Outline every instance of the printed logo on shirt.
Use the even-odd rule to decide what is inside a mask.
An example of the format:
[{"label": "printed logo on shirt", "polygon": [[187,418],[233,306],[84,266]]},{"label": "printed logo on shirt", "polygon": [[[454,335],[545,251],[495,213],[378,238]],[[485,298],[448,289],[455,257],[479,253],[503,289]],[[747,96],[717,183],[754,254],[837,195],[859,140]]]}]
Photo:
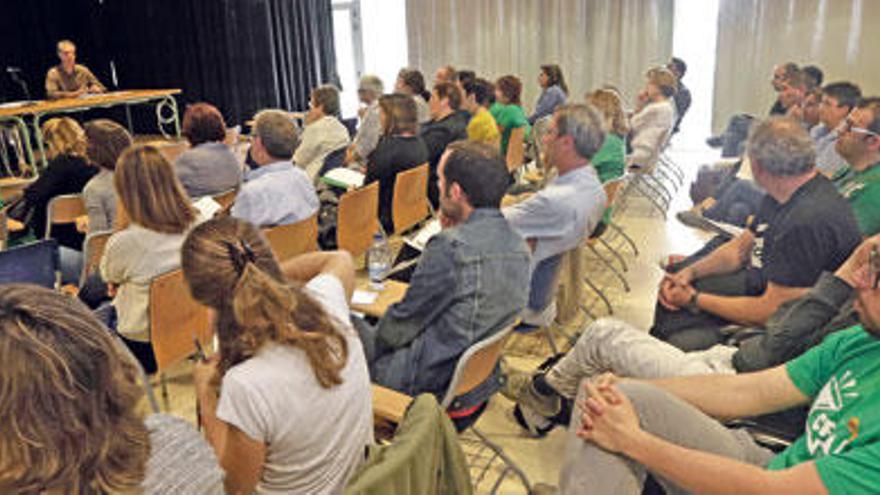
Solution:
[{"label": "printed logo on shirt", "polygon": [[763,267],[762,259],[764,246],[764,236],[770,225],[766,223],[761,223],[754,230],[754,242],[751,254],[750,263],[752,267],[759,269]]},{"label": "printed logo on shirt", "polygon": [[[838,453],[857,437],[859,426],[859,419],[854,417],[848,418],[842,418],[838,417],[846,402],[859,397],[858,393],[854,391],[857,384],[850,371],[846,371],[839,377],[834,376],[824,386],[814,401],[807,419],[806,428],[807,449],[812,456],[818,457]],[[845,430],[837,428],[841,421],[846,421]],[[844,438],[842,433],[849,433]]]}]

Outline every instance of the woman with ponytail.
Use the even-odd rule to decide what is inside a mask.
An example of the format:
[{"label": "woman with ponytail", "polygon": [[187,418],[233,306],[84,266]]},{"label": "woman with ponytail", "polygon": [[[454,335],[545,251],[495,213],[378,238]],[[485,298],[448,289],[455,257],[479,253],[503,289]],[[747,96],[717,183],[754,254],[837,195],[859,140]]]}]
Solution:
[{"label": "woman with ponytail", "polygon": [[262,234],[252,224],[230,217],[211,220],[194,228],[183,244],[181,263],[193,298],[211,308],[219,343],[219,354],[196,366],[195,375],[196,390],[205,432],[227,473],[226,486],[228,493],[339,493],[363,458],[365,446],[372,442],[371,388],[363,348],[349,321],[348,301],[353,289],[354,272],[349,254],[342,252],[318,252],[297,257],[279,266]]}]

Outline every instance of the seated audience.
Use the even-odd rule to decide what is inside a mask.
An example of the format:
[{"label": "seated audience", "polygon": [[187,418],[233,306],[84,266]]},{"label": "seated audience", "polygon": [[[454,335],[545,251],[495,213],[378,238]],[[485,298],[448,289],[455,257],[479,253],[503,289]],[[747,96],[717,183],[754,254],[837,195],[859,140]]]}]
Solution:
[{"label": "seated audience", "polygon": [[676,111],[676,118],[673,133],[677,133],[680,129],[681,122],[691,105],[692,99],[690,91],[684,84],[682,80],[687,70],[687,64],[681,59],[673,56],[666,67],[676,77],[677,89],[673,99]]},{"label": "seated audience", "polygon": [[435,73],[434,86],[443,83],[457,84],[458,80],[458,74],[456,70],[453,66],[449,65],[445,65],[438,68]]},{"label": "seated audience", "polygon": [[787,81],[801,74],[798,66],[791,62],[774,66],[773,76],[771,82],[774,90],[779,94],[768,115],[784,115],[788,108],[781,102],[781,93],[785,87]]},{"label": "seated audience", "polygon": [[822,87],[822,85],[824,78],[824,72],[818,67],[814,65],[809,65],[802,68],[805,78],[805,82],[808,92]]},{"label": "seated audience", "polygon": [[358,90],[359,101],[365,105],[358,110],[360,121],[357,131],[346,157],[346,163],[358,162],[362,164],[376,146],[381,134],[381,124],[379,120],[379,110],[378,101],[384,92],[382,81],[377,76],[365,75],[360,79]]},{"label": "seated audience", "polygon": [[419,70],[410,68],[404,68],[399,71],[395,86],[395,92],[406,94],[413,98],[417,107],[417,116],[419,124],[425,124],[431,120],[431,116],[428,101],[430,98],[430,93],[426,89],[424,77]]},{"label": "seated audience", "polygon": [[794,119],[775,117],[754,125],[749,139],[748,150],[754,180],[767,194],[754,221],[745,232],[706,255],[692,257],[675,267],[676,273],[667,275],[661,283],[652,334],[686,351],[704,349],[722,341],[721,328],[731,323],[763,326],[768,318],[783,302],[802,296],[823,270],[834,271],[858,243],[861,236],[851,208],[837,192],[831,182],[814,169],[815,153],[808,135]]},{"label": "seated audience", "polygon": [[546,370],[530,374],[514,373],[508,376],[507,394],[518,403],[513,413],[520,426],[541,437],[558,424],[566,424],[579,383],[586,378],[593,378],[609,372],[618,376],[645,379],[655,379],[698,374],[727,374],[753,372],[777,366],[800,355],[817,344],[830,333],[850,327],[859,322],[853,306],[853,294],[858,282],[859,273],[869,252],[880,238],[873,238],[861,244],[834,274],[823,272],[818,281],[804,296],[784,303],[753,336],[747,337],[737,345],[717,345],[706,351],[684,352],[623,321],[605,317],[586,326],[572,349]]},{"label": "seated audience", "polygon": [[[876,271],[869,268],[866,251],[856,276],[857,304],[860,324],[835,333],[803,355],[771,369],[732,376],[708,375],[649,381],[627,380],[621,382],[612,375],[594,382],[585,382],[579,394],[583,410],[573,415],[560,478],[562,493],[639,493],[648,470],[669,493],[787,493],[874,494],[880,481],[880,461],[876,421],[880,367],[880,301],[878,297]],[[810,405],[804,433],[779,455],[760,445],[745,430],[725,428],[721,421],[760,415]]]},{"label": "seated audience", "polygon": [[555,64],[547,64],[541,66],[541,71],[538,78],[539,84],[542,90],[533,113],[528,119],[529,124],[534,125],[537,120],[543,117],[548,116],[553,114],[557,107],[564,105],[567,99],[568,91],[561,68]]},{"label": "seated audience", "polygon": [[807,93],[803,100],[801,116],[800,119],[805,128],[812,130],[816,126],[820,124],[820,108],[822,96],[822,90],[819,88],[815,88]]},{"label": "seated audience", "polygon": [[264,110],[257,114],[253,128],[254,140],[249,154],[258,167],[247,172],[244,181],[231,209],[232,216],[248,221],[260,227],[267,227],[290,224],[306,219],[317,212],[319,204],[313,183],[304,170],[291,162],[299,142],[299,137],[297,127],[284,111],[277,110]]},{"label": "seated audience", "polygon": [[672,131],[675,121],[675,110],[672,98],[676,92],[676,78],[668,69],[656,67],[648,70],[645,88],[640,92],[636,112],[630,119],[630,138],[629,143],[633,149],[629,159],[632,165],[637,168],[653,166],[662,146]]},{"label": "seated audience", "polygon": [[846,164],[845,159],[836,152],[835,145],[839,136],[839,127],[857,104],[862,95],[858,86],[848,82],[838,82],[829,84],[822,88],[822,94],[819,105],[819,124],[810,129],[810,134],[815,144],[817,159],[817,169],[828,177],[834,177]]},{"label": "seated audience", "polygon": [[180,181],[188,195],[192,198],[214,195],[237,188],[241,182],[242,172],[242,165],[225,142],[226,136],[226,126],[222,115],[216,107],[207,103],[197,103],[188,107],[184,115],[183,124],[183,133],[192,148],[185,151],[175,160],[174,167]]},{"label": "seated audience", "polygon": [[316,252],[294,258],[279,266],[266,240],[254,225],[228,217],[208,221],[192,230],[182,248],[182,268],[193,298],[212,309],[220,352],[195,366],[194,379],[202,426],[226,473],[225,486],[228,493],[340,493],[365,456],[365,448],[373,442],[372,394],[363,349],[350,323],[348,302],[353,292],[354,270],[350,256],[343,252]]},{"label": "seated audience", "polygon": [[107,283],[109,295],[113,298],[111,306],[104,306],[98,310],[107,325],[116,331],[148,373],[156,372],[155,359],[150,341],[149,300],[150,285],[154,278],[180,267],[180,247],[187,231],[197,222],[199,213],[192,205],[170,165],[156,148],[149,146],[136,146],[127,150],[120,156],[114,175],[114,184],[119,203],[117,213],[117,231],[108,239],[100,265],[101,278]]},{"label": "seated audience", "polygon": [[880,97],[864,98],[846,119],[840,129],[836,145],[837,152],[846,160],[847,164],[835,177],[834,182],[840,192],[852,207],[862,235],[868,236],[880,233]]},{"label": "seated audience", "polygon": [[[458,359],[469,346],[492,335],[512,323],[526,303],[529,272],[529,252],[521,237],[514,231],[498,210],[501,199],[507,187],[507,172],[495,149],[487,145],[464,141],[449,144],[438,169],[440,197],[440,217],[443,230],[428,241],[404,298],[390,307],[375,329],[367,328],[362,331],[373,381],[411,395],[428,392],[441,398],[451,379]],[[488,399],[489,393],[483,393],[463,407],[476,406]]]},{"label": "seated audience", "polygon": [[500,135],[497,124],[488,109],[495,89],[489,80],[479,79],[465,83],[463,87],[466,96],[462,107],[469,112],[472,116],[466,129],[468,140],[485,143],[496,146],[500,145]]},{"label": "seated audience", "polygon": [[142,376],[131,357],[83,305],[63,294],[34,286],[12,284],[0,286],[0,351],[4,362],[0,369],[0,411],[4,424],[0,431],[0,492],[10,494],[65,493],[141,493],[148,494],[185,493],[223,494],[222,472],[213,453],[198,432],[184,420],[164,414],[143,415],[144,388],[140,382]]},{"label": "seated audience", "polygon": [[574,248],[595,230],[601,220],[606,204],[606,197],[596,172],[590,162],[600,148],[604,138],[602,117],[592,106],[583,104],[570,104],[559,107],[553,116],[543,137],[545,159],[549,167],[557,169],[558,175],[541,190],[521,202],[505,207],[502,211],[510,224],[528,243],[532,251],[532,276],[529,303],[523,315],[523,324],[543,326],[555,318],[555,307],[551,293],[558,270],[558,261],[563,253]]},{"label": "seated audience", "polygon": [[523,139],[528,139],[529,123],[521,104],[522,83],[516,76],[508,75],[498,79],[495,84],[495,95],[496,101],[490,108],[490,112],[495,120],[501,134],[500,152],[502,157],[506,157],[511,133],[514,129],[524,127],[526,131]]},{"label": "seated audience", "polygon": [[599,179],[603,184],[608,181],[623,176],[625,169],[626,149],[624,141],[628,131],[626,118],[619,95],[613,91],[605,89],[599,89],[587,94],[586,102],[596,108],[603,115],[605,137],[602,146],[591,160],[591,164],[596,170]]},{"label": "seated audience", "polygon": [[84,129],[88,142],[86,154],[91,165],[98,168],[98,173],[88,181],[82,191],[87,217],[85,224],[80,221],[79,230],[86,232],[94,232],[107,231],[113,228],[116,215],[117,198],[114,186],[114,172],[118,158],[133,143],[132,138],[126,129],[121,125],[111,120],[105,119],[98,119],[86,123]]},{"label": "seated audience", "polygon": [[447,145],[455,140],[466,139],[469,117],[458,111],[462,105],[461,93],[456,85],[449,83],[442,83],[434,86],[429,103],[432,120],[421,129],[421,136],[427,149],[431,173],[428,188],[428,196],[434,206],[438,205],[437,168],[441,157]]},{"label": "seated audience", "polygon": [[317,180],[325,159],[330,153],[347,147],[350,141],[348,131],[338,118],[340,112],[339,93],[337,89],[330,85],[323,85],[313,90],[310,97],[310,108],[305,117],[305,127],[302,134],[300,143],[295,152],[293,158],[294,163],[305,170],[308,176],[313,180]]},{"label": "seated audience", "polygon": [[802,71],[797,71],[785,79],[779,92],[778,102],[785,112],[785,115],[799,119],[802,114],[801,106],[804,98],[807,92],[806,77]]},{"label": "seated audience", "polygon": [[381,128],[382,135],[375,149],[368,158],[364,185],[377,181],[379,182],[379,219],[385,232],[393,232],[392,207],[394,186],[397,174],[427,162],[428,152],[423,139],[417,133],[418,127],[416,106],[411,96],[399,94],[383,95],[379,100]]}]

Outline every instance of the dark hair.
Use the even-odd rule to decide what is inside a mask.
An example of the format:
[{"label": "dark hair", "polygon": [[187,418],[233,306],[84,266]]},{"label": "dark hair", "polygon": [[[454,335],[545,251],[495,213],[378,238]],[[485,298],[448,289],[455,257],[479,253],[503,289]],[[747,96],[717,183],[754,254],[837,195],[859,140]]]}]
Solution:
[{"label": "dark hair", "polygon": [[477,104],[484,106],[489,106],[492,102],[494,90],[494,85],[488,80],[478,78],[472,81],[463,82],[463,88],[467,96],[468,95],[474,95]]},{"label": "dark hair", "polygon": [[679,80],[683,78],[687,70],[687,64],[680,58],[672,57],[669,64],[674,67],[675,71],[678,75]]},{"label": "dark hair", "polygon": [[410,68],[404,68],[399,71],[398,76],[406,87],[407,86],[411,90],[414,95],[418,95],[427,101],[430,97],[430,93],[427,91],[424,76],[418,69]]},{"label": "dark hair", "polygon": [[264,343],[271,342],[301,350],[306,355],[313,373],[322,387],[329,388],[342,382],[341,374],[349,356],[347,343],[336,322],[319,303],[299,286],[286,280],[263,234],[253,224],[231,217],[221,217],[204,222],[192,230],[184,241],[181,252],[181,266],[190,291],[194,299],[217,311],[217,330],[220,346],[219,372],[221,376],[233,366],[254,356]]},{"label": "dark hair", "polygon": [[568,88],[564,80],[564,77],[560,67],[556,64],[546,64],[541,66],[541,71],[546,74],[548,81],[548,86],[558,85],[567,96],[568,93]]},{"label": "dark hair", "polygon": [[840,82],[830,83],[822,88],[822,93],[827,96],[835,99],[839,106],[844,106],[849,108],[853,108],[858,104],[862,94],[860,88],[852,82]]},{"label": "dark hair", "polygon": [[476,75],[475,71],[469,70],[459,70],[457,73],[457,79],[462,85],[467,82],[472,82],[476,79]]},{"label": "dark hair", "polygon": [[435,85],[434,90],[437,94],[438,98],[442,99],[444,98],[448,99],[448,104],[452,110],[458,110],[461,105],[461,92],[455,84],[443,82]]},{"label": "dark hair", "polygon": [[334,116],[338,116],[340,111],[339,94],[337,88],[331,85],[321,85],[313,90],[311,93],[311,97],[313,100],[315,105],[321,107],[325,115]]},{"label": "dark hair", "polygon": [[133,142],[131,135],[123,126],[109,119],[98,119],[87,122],[84,126],[87,142],[86,155],[90,162],[97,166],[111,171],[115,169],[118,158]]},{"label": "dark hair", "polygon": [[503,94],[510,104],[521,105],[521,99],[522,83],[518,77],[511,75],[505,75],[497,80],[495,84],[497,90]]},{"label": "dark hair", "polygon": [[867,128],[871,131],[876,133],[880,133],[880,97],[867,97],[863,98],[858,102],[857,107],[861,109],[870,109],[873,113],[873,119]]},{"label": "dark hair", "polygon": [[814,65],[809,65],[811,66],[806,66],[801,69],[808,81],[806,81],[808,89],[819,87],[822,85],[824,78],[824,74],[822,70],[818,67]]},{"label": "dark hair", "polygon": [[414,97],[401,93],[385,94],[379,98],[379,105],[380,109],[385,115],[385,126],[382,130],[382,134],[387,136],[404,133],[412,133],[414,134],[418,132],[418,113]]},{"label": "dark hair", "polygon": [[183,117],[182,134],[193,147],[206,142],[221,142],[225,140],[226,134],[226,126],[222,115],[218,109],[210,104],[201,102],[193,104],[188,106]]},{"label": "dark hair", "polygon": [[449,144],[447,148],[450,152],[445,164],[444,173],[446,192],[453,183],[457,183],[465,194],[470,205],[474,208],[499,208],[501,200],[509,186],[509,172],[497,149],[491,145],[464,140],[460,140]]},{"label": "dark hair", "polygon": [[798,65],[793,62],[787,62],[782,65],[783,71],[783,79],[787,79],[800,72]]}]

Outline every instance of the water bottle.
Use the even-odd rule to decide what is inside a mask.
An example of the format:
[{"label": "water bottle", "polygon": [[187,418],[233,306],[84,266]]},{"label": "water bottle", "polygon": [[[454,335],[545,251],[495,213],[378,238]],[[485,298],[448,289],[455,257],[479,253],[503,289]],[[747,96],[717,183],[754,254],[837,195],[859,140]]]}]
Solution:
[{"label": "water bottle", "polygon": [[367,263],[370,283],[370,287],[375,290],[382,290],[384,287],[384,279],[390,269],[391,259],[391,250],[384,236],[381,232],[377,232],[374,236],[373,242],[367,253]]}]

